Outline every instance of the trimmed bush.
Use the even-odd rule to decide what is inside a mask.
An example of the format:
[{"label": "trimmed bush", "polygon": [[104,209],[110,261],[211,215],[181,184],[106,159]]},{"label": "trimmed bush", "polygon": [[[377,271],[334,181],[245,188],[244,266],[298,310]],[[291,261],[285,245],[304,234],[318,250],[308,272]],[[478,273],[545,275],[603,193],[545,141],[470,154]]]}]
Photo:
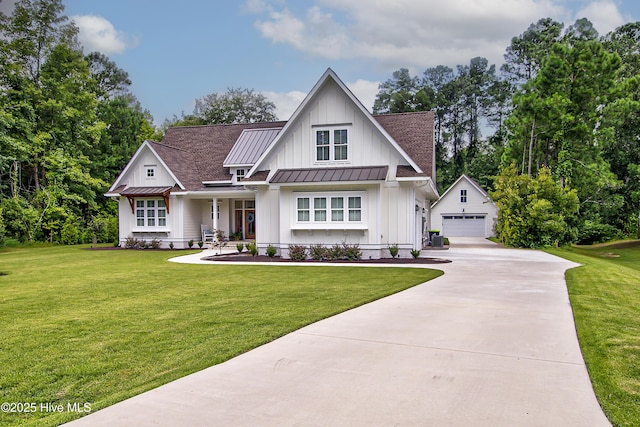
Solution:
[{"label": "trimmed bush", "polygon": [[397,244],[394,244],[387,247],[392,258],[393,258],[397,257],[399,252],[399,248]]},{"label": "trimmed bush", "polygon": [[353,260],[358,260],[362,258],[362,253],[359,248],[358,244],[351,245],[343,242],[341,248],[341,253],[342,259]]},{"label": "trimmed bush", "polygon": [[319,244],[314,244],[316,245],[310,245],[309,250],[309,256],[311,259],[318,260],[330,259],[330,250],[327,248]]},{"label": "trimmed bush", "polygon": [[290,245],[289,248],[289,258],[292,260],[299,261],[306,260],[307,256],[307,248],[303,245]]},{"label": "trimmed bush", "polygon": [[420,250],[414,250],[416,249],[410,251],[410,252],[414,259],[416,259],[420,256],[421,252]]},{"label": "trimmed bush", "polygon": [[266,250],[266,253],[268,257],[272,258],[276,255],[277,251],[277,249],[273,246],[270,244],[269,244]]},{"label": "trimmed bush", "polygon": [[252,256],[257,256],[258,254],[258,250],[255,241],[253,241],[251,242],[246,244],[245,246]]}]

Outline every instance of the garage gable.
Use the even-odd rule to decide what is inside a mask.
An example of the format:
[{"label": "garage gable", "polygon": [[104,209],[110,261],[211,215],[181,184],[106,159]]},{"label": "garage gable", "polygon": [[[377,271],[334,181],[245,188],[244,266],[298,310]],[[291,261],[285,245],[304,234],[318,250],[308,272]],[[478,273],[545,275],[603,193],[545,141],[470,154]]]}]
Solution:
[{"label": "garage gable", "polygon": [[440,231],[442,235],[449,237],[488,237],[494,235],[493,228],[497,214],[497,208],[485,190],[480,187],[477,183],[466,175],[462,175],[458,180],[445,191],[439,200],[432,205],[431,214],[432,229]]}]

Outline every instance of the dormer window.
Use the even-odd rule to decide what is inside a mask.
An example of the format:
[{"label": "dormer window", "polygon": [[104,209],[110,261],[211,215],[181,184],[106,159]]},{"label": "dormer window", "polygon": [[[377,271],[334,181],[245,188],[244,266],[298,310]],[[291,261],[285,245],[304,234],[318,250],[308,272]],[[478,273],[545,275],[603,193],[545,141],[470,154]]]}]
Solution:
[{"label": "dormer window", "polygon": [[461,189],[460,192],[460,203],[467,203],[467,190],[465,189]]},{"label": "dormer window", "polygon": [[324,128],[320,129],[316,128],[315,135],[316,154],[315,159],[318,162],[348,161],[349,152],[348,145],[348,129],[344,127],[333,128]]},{"label": "dormer window", "polygon": [[156,166],[154,165],[145,165],[146,173],[146,178],[149,179],[154,179],[155,177],[155,172]]}]

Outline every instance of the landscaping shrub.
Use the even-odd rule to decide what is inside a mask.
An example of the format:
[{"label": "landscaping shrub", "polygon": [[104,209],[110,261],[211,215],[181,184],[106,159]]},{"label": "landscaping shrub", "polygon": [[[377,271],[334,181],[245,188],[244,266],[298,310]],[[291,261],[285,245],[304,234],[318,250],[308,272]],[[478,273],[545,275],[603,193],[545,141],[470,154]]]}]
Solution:
[{"label": "landscaping shrub", "polygon": [[277,251],[277,250],[273,245],[269,244],[266,250],[266,253],[268,257],[272,258],[276,255]]},{"label": "landscaping shrub", "polygon": [[330,250],[322,245],[318,244],[312,244],[309,248],[309,257],[314,260],[320,260],[329,259],[330,257]]},{"label": "landscaping shrub", "polygon": [[388,246],[388,248],[389,252],[392,257],[393,258],[397,257],[399,252],[399,248],[397,244],[395,244]]},{"label": "landscaping shrub", "polygon": [[290,245],[289,248],[289,257],[291,260],[300,261],[305,260],[307,257],[307,250],[305,246],[303,245]]},{"label": "landscaping shrub", "polygon": [[187,244],[188,244],[189,249],[191,249],[194,244],[194,240],[189,240]]},{"label": "landscaping shrub", "polygon": [[258,250],[255,241],[253,241],[251,242],[246,244],[245,246],[252,256],[257,256],[258,254]]},{"label": "landscaping shrub", "polygon": [[127,249],[139,249],[140,247],[140,241],[132,236],[129,236],[125,239],[124,246]]},{"label": "landscaping shrub", "polygon": [[410,251],[410,252],[414,259],[416,259],[420,256],[421,252],[420,250],[414,250],[416,249]]},{"label": "landscaping shrub", "polygon": [[309,246],[309,255],[311,259],[318,260],[359,260],[363,256],[358,244],[347,244],[345,241],[340,244],[335,244],[330,248],[318,244]]},{"label": "landscaping shrub", "polygon": [[236,244],[236,246],[238,253],[242,253],[244,248],[244,244],[243,243],[240,243]]},{"label": "landscaping shrub", "polygon": [[125,239],[124,247],[127,249],[159,249],[161,244],[161,240],[155,238],[149,242],[143,239],[140,239],[130,236]]},{"label": "landscaping shrub", "polygon": [[342,259],[353,260],[358,260],[362,258],[362,253],[359,248],[358,244],[351,245],[343,242],[341,246],[341,253]]}]

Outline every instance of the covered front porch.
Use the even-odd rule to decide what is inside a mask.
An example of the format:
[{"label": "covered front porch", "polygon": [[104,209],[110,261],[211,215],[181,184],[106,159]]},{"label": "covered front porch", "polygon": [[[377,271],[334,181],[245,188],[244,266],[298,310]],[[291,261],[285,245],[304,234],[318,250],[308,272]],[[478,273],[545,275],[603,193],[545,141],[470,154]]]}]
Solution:
[{"label": "covered front porch", "polygon": [[195,241],[204,240],[203,231],[207,231],[213,234],[217,234],[221,232],[225,239],[240,241],[244,240],[249,241],[254,240],[256,236],[256,203],[254,193],[250,191],[239,191],[232,194],[215,194],[205,198],[201,196],[197,198],[192,198],[188,209],[192,214],[192,225],[189,232],[191,236],[184,236]]}]

